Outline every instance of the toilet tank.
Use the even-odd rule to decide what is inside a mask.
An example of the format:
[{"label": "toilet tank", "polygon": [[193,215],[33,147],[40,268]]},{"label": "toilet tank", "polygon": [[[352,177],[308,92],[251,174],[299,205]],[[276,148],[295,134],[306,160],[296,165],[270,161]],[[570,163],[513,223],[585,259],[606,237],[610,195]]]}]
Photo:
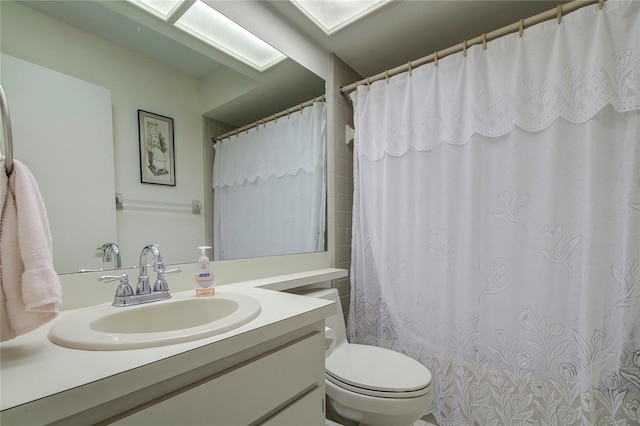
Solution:
[{"label": "toilet tank", "polygon": [[344,320],[343,311],[338,291],[336,288],[313,288],[311,289],[293,290],[292,293],[310,297],[313,297],[326,300],[332,300],[336,302],[336,312],[325,320],[325,326],[331,328],[335,332],[336,338],[336,346],[346,342],[346,329]]}]

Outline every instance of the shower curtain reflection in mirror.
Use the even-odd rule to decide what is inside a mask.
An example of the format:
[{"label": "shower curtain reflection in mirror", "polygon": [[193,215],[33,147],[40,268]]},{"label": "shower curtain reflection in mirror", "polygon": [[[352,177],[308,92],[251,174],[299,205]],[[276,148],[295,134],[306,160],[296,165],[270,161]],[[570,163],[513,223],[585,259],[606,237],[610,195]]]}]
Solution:
[{"label": "shower curtain reflection in mirror", "polygon": [[326,186],[325,181],[325,130],[326,112],[324,103],[318,102],[300,111],[256,127],[216,143],[213,171],[214,205],[214,260],[219,260],[321,251],[324,247]]}]

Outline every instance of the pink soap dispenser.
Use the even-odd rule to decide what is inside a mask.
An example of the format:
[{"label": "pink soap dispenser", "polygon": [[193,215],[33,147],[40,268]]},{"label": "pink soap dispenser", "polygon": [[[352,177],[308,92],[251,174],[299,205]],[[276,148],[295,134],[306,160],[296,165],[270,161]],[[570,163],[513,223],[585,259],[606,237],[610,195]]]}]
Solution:
[{"label": "pink soap dispenser", "polygon": [[210,263],[209,259],[206,255],[205,250],[212,248],[209,246],[201,246],[197,248],[202,252],[198,260],[198,271],[195,275],[195,290],[196,296],[212,296],[215,292],[215,284],[214,275],[210,268]]}]

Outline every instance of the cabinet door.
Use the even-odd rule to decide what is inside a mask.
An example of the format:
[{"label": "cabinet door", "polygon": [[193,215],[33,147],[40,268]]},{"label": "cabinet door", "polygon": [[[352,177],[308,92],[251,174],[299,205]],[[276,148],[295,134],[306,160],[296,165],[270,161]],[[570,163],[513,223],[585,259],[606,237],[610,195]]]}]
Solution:
[{"label": "cabinet door", "polygon": [[160,398],[152,405],[122,419],[114,423],[120,425],[218,425],[222,426],[249,425],[292,404],[299,396],[324,383],[324,338],[323,333],[317,332],[309,337],[291,344],[223,374],[208,378],[164,398]]},{"label": "cabinet door", "polygon": [[310,392],[283,410],[279,413],[262,424],[262,426],[321,426],[325,424],[325,415],[324,411],[325,401],[324,399],[325,393],[324,385]]}]

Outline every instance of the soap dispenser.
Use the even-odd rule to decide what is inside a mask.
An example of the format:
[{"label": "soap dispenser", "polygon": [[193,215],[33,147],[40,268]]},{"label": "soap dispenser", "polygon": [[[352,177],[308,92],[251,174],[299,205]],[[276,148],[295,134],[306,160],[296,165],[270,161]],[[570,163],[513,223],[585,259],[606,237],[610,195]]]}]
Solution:
[{"label": "soap dispenser", "polygon": [[202,252],[198,260],[198,271],[195,275],[195,290],[196,296],[212,296],[215,292],[215,282],[213,273],[210,269],[209,259],[206,255],[206,249],[210,249],[210,246],[201,246],[197,248]]}]

